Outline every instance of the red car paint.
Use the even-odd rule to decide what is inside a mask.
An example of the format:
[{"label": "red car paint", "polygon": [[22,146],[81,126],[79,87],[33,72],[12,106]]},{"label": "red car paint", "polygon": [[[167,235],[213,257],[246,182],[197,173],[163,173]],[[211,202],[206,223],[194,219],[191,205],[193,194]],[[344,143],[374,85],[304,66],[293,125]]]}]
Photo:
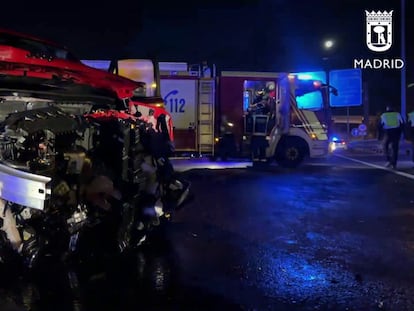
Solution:
[{"label": "red car paint", "polygon": [[77,84],[85,84],[96,88],[109,89],[116,93],[119,99],[124,100],[128,100],[130,106],[141,107],[147,112],[150,107],[154,112],[154,118],[162,114],[166,114],[171,140],[173,140],[173,127],[171,115],[164,108],[162,97],[144,98],[134,99],[134,92],[137,88],[142,87],[145,83],[138,82],[107,72],[87,66],[80,62],[68,49],[53,42],[28,35],[8,30],[0,29],[0,74],[7,75],[33,77],[45,79],[56,79],[65,81],[71,81]]},{"label": "red car paint", "polygon": [[138,118],[127,113],[123,111],[111,110],[107,110],[103,111],[99,111],[84,115],[86,118],[99,119],[115,119],[113,118],[119,119],[136,121],[139,119]]},{"label": "red car paint", "polygon": [[[0,30],[0,69],[2,73],[18,75],[25,71],[29,72],[34,75],[43,76],[47,77],[47,72],[51,73],[52,67],[55,74],[60,74],[66,76],[71,76],[78,84],[87,84],[99,88],[108,88],[114,90],[120,99],[129,98],[133,96],[133,91],[143,84],[125,78],[90,67],[83,64],[73,56],[69,50],[52,42],[32,37],[27,35],[5,30]],[[39,54],[33,53],[29,48],[35,49],[38,46]],[[11,41],[16,44],[10,45]]]}]

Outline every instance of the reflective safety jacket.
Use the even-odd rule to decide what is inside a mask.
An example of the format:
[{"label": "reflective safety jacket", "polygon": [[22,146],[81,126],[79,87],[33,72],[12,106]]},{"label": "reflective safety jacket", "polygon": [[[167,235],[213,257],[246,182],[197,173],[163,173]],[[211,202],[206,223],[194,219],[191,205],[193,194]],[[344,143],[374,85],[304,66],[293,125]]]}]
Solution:
[{"label": "reflective safety jacket", "polygon": [[414,127],[414,111],[410,111],[412,112],[408,113],[408,123],[412,126],[410,127]]},{"label": "reflective safety jacket", "polygon": [[381,115],[381,125],[383,129],[389,129],[398,128],[402,126],[404,122],[400,113],[398,112],[394,112],[388,111],[390,112],[386,112]]}]

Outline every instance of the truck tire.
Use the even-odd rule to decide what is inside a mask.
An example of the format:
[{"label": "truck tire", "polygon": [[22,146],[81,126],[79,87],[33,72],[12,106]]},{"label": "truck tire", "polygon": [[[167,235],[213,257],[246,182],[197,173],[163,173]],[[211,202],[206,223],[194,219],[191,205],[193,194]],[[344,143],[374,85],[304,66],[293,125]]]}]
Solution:
[{"label": "truck tire", "polygon": [[285,137],[280,143],[277,149],[276,155],[275,159],[278,164],[283,167],[290,168],[295,168],[301,164],[307,154],[308,149],[306,143],[303,139],[296,137]]}]

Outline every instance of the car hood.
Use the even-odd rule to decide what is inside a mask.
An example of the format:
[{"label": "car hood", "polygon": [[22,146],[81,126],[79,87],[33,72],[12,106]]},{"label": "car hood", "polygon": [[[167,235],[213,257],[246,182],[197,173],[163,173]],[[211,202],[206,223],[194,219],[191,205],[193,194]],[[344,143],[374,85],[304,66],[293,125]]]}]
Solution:
[{"label": "car hood", "polygon": [[0,102],[5,98],[11,97],[22,98],[38,98],[56,101],[87,101],[114,106],[118,100],[116,93],[110,90],[103,88],[96,88],[89,85],[77,83],[73,81],[55,78],[49,79],[36,77],[8,75],[0,74]]}]

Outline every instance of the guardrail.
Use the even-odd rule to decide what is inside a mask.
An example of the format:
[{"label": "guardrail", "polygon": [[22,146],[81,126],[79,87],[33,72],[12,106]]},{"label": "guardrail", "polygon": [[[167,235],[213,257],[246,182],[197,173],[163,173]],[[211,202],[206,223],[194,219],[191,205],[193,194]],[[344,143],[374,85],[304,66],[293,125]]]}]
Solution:
[{"label": "guardrail", "polygon": [[[361,141],[352,141],[348,143],[348,149],[350,152],[370,154],[375,154],[382,155],[383,153],[383,143],[382,141],[374,140],[365,140]],[[405,140],[400,143],[399,154],[404,155],[410,155],[412,151],[411,148],[411,143]]]}]

